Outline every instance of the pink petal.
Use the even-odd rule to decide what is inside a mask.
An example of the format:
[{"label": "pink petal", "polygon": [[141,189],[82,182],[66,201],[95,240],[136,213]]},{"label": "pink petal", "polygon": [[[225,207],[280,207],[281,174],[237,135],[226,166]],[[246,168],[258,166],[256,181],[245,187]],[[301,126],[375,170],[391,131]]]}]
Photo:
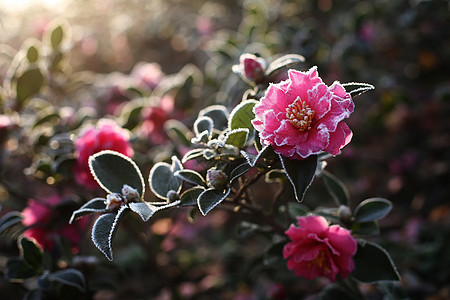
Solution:
[{"label": "pink petal", "polygon": [[349,254],[353,256],[356,252],[357,247],[357,243],[355,239],[351,235],[350,231],[338,225],[333,225],[329,227],[328,234],[328,238],[331,245],[337,249],[341,253]]},{"label": "pink petal", "polygon": [[345,122],[340,122],[337,127],[335,131],[330,134],[330,140],[328,146],[323,150],[333,155],[337,155],[341,149],[345,146],[351,141],[353,134],[352,132]]},{"label": "pink petal", "polygon": [[310,215],[311,216],[301,217],[297,217],[297,222],[300,227],[310,232],[311,232],[315,233],[319,235],[328,229],[328,224],[327,220],[323,217],[322,216],[318,216]]}]

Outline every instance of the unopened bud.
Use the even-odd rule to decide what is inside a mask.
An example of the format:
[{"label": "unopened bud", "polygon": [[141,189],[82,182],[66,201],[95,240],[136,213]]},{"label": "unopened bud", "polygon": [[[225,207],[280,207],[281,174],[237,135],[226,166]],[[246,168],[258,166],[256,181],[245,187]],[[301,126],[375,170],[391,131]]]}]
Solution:
[{"label": "unopened bud", "polygon": [[126,199],[129,202],[134,202],[138,201],[140,197],[138,191],[132,187],[126,184],[124,184],[122,190],[122,194]]},{"label": "unopened bud", "polygon": [[208,185],[216,189],[222,189],[225,187],[228,180],[228,177],[223,171],[215,169],[209,169],[207,172],[207,177],[206,175],[207,183]]},{"label": "unopened bud", "polygon": [[337,211],[337,214],[340,220],[344,223],[348,223],[350,222],[352,217],[352,213],[349,207],[345,205],[340,205]]},{"label": "unopened bud", "polygon": [[125,203],[124,199],[120,194],[116,193],[111,193],[113,194],[108,194],[105,202],[106,206],[106,209],[111,210],[113,210],[120,207],[123,204],[121,203]]},{"label": "unopened bud", "polygon": [[240,56],[240,61],[239,70],[243,78],[247,81],[254,83],[258,83],[264,79],[265,73],[266,64],[264,59],[253,54],[245,53]]}]

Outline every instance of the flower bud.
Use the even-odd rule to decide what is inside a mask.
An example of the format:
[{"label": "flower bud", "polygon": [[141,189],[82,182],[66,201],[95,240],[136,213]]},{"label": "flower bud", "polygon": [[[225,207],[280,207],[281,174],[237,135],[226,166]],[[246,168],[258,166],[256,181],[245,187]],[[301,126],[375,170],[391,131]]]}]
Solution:
[{"label": "flower bud", "polygon": [[266,64],[264,59],[248,53],[240,55],[240,61],[239,70],[243,79],[252,83],[258,83],[263,80],[265,74],[265,70]]},{"label": "flower bud", "polygon": [[122,194],[128,202],[134,202],[139,201],[140,197],[138,191],[132,187],[126,184],[125,184],[122,189]]},{"label": "flower bud", "polygon": [[126,199],[123,198],[120,194],[116,193],[111,193],[113,194],[108,194],[105,202],[106,206],[106,209],[111,210],[113,210],[120,207],[122,204],[123,203],[125,204]]},{"label": "flower bud", "polygon": [[345,205],[340,205],[337,211],[337,214],[339,218],[343,223],[349,223],[352,217],[352,213],[349,207]]},{"label": "flower bud", "polygon": [[209,169],[207,172],[206,180],[207,178],[207,184],[211,187],[217,189],[223,189],[226,185],[228,178],[228,177],[223,171],[215,169]]}]

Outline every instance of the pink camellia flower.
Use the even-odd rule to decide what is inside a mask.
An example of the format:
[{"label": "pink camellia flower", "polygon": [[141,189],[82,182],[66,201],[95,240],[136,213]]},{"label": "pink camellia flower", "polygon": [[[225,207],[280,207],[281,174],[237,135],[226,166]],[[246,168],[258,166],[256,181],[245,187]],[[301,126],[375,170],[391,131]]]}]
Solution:
[{"label": "pink camellia flower", "polygon": [[93,189],[98,188],[99,186],[90,172],[88,164],[88,160],[90,156],[102,150],[113,150],[121,153],[129,157],[133,156],[134,153],[129,142],[129,138],[128,131],[120,127],[114,122],[112,120],[102,119],[97,123],[97,127],[90,127],[82,132],[80,136],[77,139],[75,144],[78,157],[73,169],[74,176],[77,183],[86,187]]},{"label": "pink camellia flower", "polygon": [[240,64],[233,67],[233,72],[241,74],[242,78],[250,83],[257,83],[263,79],[265,75],[266,64],[264,59],[255,55],[249,53],[245,53],[240,56]]},{"label": "pink camellia flower", "polygon": [[347,277],[354,269],[354,263],[353,258],[357,249],[357,242],[351,235],[350,231],[337,225],[329,226],[325,218],[321,216],[315,216],[312,215],[304,217],[297,217],[299,228],[293,225],[285,232],[289,237],[292,240],[284,246],[283,253],[285,259],[289,259],[287,265],[290,270],[294,270],[296,275],[309,279],[313,279],[319,276],[327,277],[331,282],[335,281],[338,274],[343,278]]},{"label": "pink camellia flower", "polygon": [[164,74],[162,70],[160,65],[156,63],[140,62],[136,64],[131,72],[130,76],[138,80],[142,86],[145,86],[153,90],[160,82],[164,78]]},{"label": "pink camellia flower", "polygon": [[270,84],[265,94],[254,108],[255,118],[252,122],[264,145],[272,145],[275,152],[291,159],[303,159],[311,155],[325,151],[336,156],[342,148],[349,143],[352,137],[352,132],[343,120],[349,117],[355,107],[351,97],[339,82],[335,82],[329,87],[323,83],[317,72],[317,68],[313,67],[308,72],[302,72],[292,69],[288,71],[289,79],[276,84]]},{"label": "pink camellia flower", "polygon": [[34,239],[43,249],[50,250],[54,247],[55,239],[59,237],[63,237],[69,241],[74,253],[78,252],[78,246],[81,240],[81,231],[87,227],[89,220],[88,218],[81,219],[71,224],[68,223],[68,220],[62,220],[58,219],[59,215],[58,211],[53,209],[53,207],[61,203],[62,200],[59,196],[56,195],[46,198],[42,201],[38,201],[34,199],[28,199],[28,205],[22,212],[23,219],[22,222],[24,226],[31,226],[23,232],[25,237]]}]

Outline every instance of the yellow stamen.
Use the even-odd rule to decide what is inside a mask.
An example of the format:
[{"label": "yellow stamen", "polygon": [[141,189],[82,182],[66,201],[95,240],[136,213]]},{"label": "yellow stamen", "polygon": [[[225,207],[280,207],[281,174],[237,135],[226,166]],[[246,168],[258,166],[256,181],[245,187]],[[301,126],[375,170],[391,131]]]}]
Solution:
[{"label": "yellow stamen", "polygon": [[286,116],[291,124],[295,127],[301,131],[309,130],[311,128],[311,124],[313,120],[315,112],[303,101],[301,101],[300,97],[297,97],[295,101],[286,108]]}]

